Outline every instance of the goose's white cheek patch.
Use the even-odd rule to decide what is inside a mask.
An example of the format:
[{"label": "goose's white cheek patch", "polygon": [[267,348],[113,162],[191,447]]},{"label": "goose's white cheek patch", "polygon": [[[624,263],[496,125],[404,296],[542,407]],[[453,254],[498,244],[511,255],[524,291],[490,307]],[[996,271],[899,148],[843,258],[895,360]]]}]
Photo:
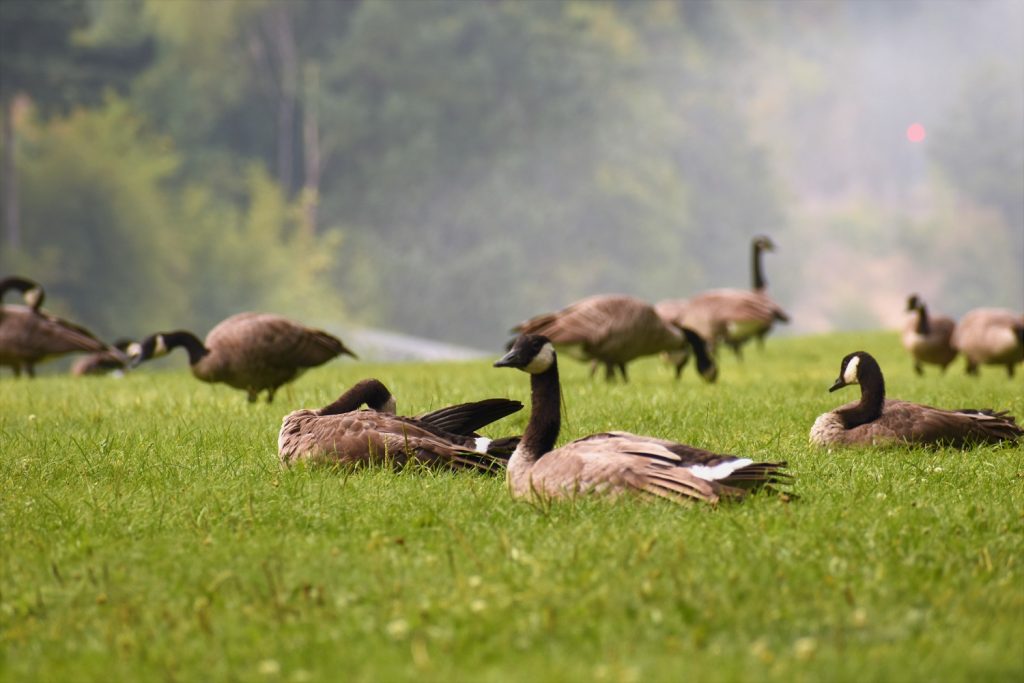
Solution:
[{"label": "goose's white cheek patch", "polygon": [[860,360],[860,356],[854,356],[847,365],[843,375],[843,380],[848,384],[854,384],[858,383],[857,374]]},{"label": "goose's white cheek patch", "polygon": [[552,364],[555,352],[553,347],[550,343],[546,343],[537,354],[523,369],[530,374],[538,374],[547,370]]}]

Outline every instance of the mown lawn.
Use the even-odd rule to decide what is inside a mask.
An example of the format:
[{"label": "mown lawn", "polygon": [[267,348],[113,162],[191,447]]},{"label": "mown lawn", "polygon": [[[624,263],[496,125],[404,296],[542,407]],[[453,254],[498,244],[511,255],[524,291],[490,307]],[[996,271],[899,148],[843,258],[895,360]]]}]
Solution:
[{"label": "mown lawn", "polygon": [[[690,368],[679,384],[657,359],[635,363],[629,386],[589,380],[583,366],[563,358],[564,440],[609,428],[633,430],[761,459],[788,459],[799,499],[791,502],[770,494],[718,509],[639,500],[584,500],[540,507],[510,500],[501,479],[469,474],[278,468],[275,438],[282,415],[297,407],[323,405],[358,378],[384,379],[409,414],[487,395],[528,399],[528,376],[487,363],[366,365],[343,361],[309,372],[270,404],[248,405],[241,392],[197,382],[183,371],[141,370],[123,379],[0,378],[0,670],[9,681],[315,680],[536,681],[1021,681],[1024,668],[1024,448],[818,452],[806,443],[814,416],[857,395],[855,387],[828,394],[844,353],[863,347],[881,360],[890,395],[953,408],[998,406],[1024,419],[1024,383],[989,368],[979,380],[964,377],[961,362],[946,376],[916,377],[894,334],[871,333],[770,340],[764,353],[748,348],[745,364],[724,356],[719,384],[704,385]],[[521,432],[526,411],[495,426],[492,436]]]}]

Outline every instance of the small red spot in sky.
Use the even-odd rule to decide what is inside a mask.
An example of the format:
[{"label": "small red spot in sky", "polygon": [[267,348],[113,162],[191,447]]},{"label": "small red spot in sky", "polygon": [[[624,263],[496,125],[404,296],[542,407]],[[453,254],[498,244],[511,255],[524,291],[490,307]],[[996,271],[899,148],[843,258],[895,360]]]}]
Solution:
[{"label": "small red spot in sky", "polygon": [[907,129],[906,134],[907,139],[911,142],[916,143],[922,142],[926,137],[927,133],[923,125],[916,122],[910,125]]}]

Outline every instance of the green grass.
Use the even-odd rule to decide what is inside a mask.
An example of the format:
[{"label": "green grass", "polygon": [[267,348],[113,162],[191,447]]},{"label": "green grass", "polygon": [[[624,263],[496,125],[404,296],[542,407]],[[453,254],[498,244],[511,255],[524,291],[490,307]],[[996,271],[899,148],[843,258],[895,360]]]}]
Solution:
[{"label": "green grass", "polygon": [[[12,681],[314,680],[553,681],[1021,681],[1024,666],[1024,449],[818,451],[806,443],[816,415],[856,396],[856,388],[828,394],[844,353],[863,347],[879,357],[892,396],[948,407],[999,407],[1024,418],[1023,384],[989,368],[979,380],[964,377],[960,363],[946,376],[916,377],[892,333],[770,340],[763,354],[750,347],[743,365],[725,356],[718,385],[701,384],[690,367],[680,384],[656,358],[636,363],[628,386],[591,382],[580,364],[563,359],[564,441],[607,428],[633,430],[761,459],[788,459],[800,499],[787,503],[772,494],[716,509],[631,499],[615,502],[587,499],[544,507],[511,501],[501,479],[461,473],[278,469],[275,438],[283,414],[297,407],[323,405],[358,378],[377,376],[393,389],[408,414],[490,395],[528,399],[528,376],[481,363],[364,365],[341,361],[311,372],[280,393],[276,404],[247,405],[241,392],[197,382],[183,371],[139,371],[125,378],[0,380],[0,678]],[[526,422],[525,411],[490,430],[495,435],[517,433]]]}]

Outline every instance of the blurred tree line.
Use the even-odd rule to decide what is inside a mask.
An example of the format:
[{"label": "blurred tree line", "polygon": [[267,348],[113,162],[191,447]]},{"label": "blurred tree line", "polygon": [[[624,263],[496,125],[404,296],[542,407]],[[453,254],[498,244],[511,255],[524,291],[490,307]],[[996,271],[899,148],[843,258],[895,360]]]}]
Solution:
[{"label": "blurred tree line", "polygon": [[[152,0],[4,0],[0,5],[0,95],[3,103],[4,227],[0,271],[30,274],[48,286],[53,307],[110,336],[174,327],[204,329],[239,309],[271,310],[322,324],[352,320],[463,343],[492,346],[520,319],[591,293],[620,290],[651,299],[685,295],[706,286],[747,285],[747,242],[756,233],[771,233],[793,257],[807,258],[817,228],[793,214],[793,193],[827,197],[858,164],[845,157],[829,167],[802,134],[807,116],[854,117],[841,81],[825,78],[820,44],[788,37],[874,27],[880,17],[848,3],[752,3],[465,0],[219,0],[211,3]],[[962,266],[983,294],[1020,278],[1022,151],[983,133],[997,125],[1020,134],[1023,106],[998,94],[1015,71],[963,83],[966,98],[996,97],[981,113],[966,105],[949,110],[947,134],[927,168],[941,177],[937,210],[899,218],[902,227],[893,231],[891,205],[858,203],[857,231],[869,244],[914,250],[921,258],[956,258],[964,240],[961,219],[983,227],[1003,258],[983,269]],[[802,296],[799,269],[768,277],[789,298]],[[846,211],[830,238],[851,245]],[[905,21],[928,6],[916,1],[898,4]],[[964,171],[966,155],[985,173]]]}]

